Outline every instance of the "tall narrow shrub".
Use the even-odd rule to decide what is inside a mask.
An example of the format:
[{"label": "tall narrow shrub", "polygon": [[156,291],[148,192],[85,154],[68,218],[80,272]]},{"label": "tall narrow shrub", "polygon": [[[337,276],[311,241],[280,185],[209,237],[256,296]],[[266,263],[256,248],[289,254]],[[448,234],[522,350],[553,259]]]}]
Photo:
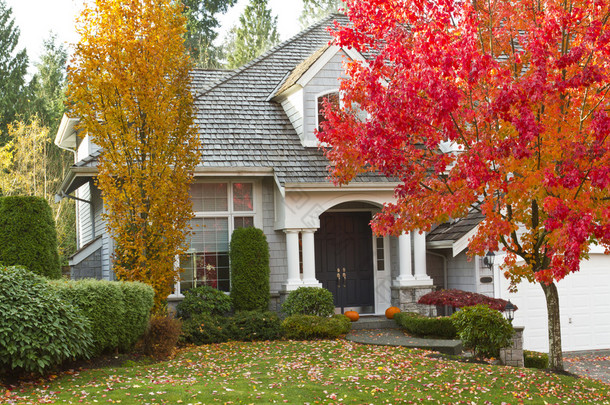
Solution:
[{"label": "tall narrow shrub", "polygon": [[255,228],[241,228],[234,231],[231,238],[230,250],[231,272],[231,298],[235,310],[268,310],[270,293],[269,286],[269,250],[265,235],[262,230]]},{"label": "tall narrow shrub", "polygon": [[7,266],[20,265],[37,274],[53,279],[61,277],[61,272],[57,247],[57,239],[54,219],[49,205],[44,198],[31,196],[8,196],[0,198],[0,264]]}]

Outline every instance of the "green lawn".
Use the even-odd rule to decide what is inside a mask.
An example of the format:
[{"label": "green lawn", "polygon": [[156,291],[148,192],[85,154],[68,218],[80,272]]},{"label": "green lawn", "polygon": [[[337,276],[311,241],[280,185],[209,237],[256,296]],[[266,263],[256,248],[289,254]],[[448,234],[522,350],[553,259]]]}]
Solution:
[{"label": "green lawn", "polygon": [[253,343],[236,342],[185,349],[171,361],[153,364],[132,364],[117,368],[108,368],[61,375],[50,382],[33,386],[26,386],[13,392],[0,392],[0,403],[167,403],[171,404],[222,403],[356,403],[360,404],[403,403],[472,403],[476,404],[527,403],[585,403],[610,404],[610,386],[586,378],[578,379],[526,369],[464,363],[426,357],[430,352],[402,348],[359,345],[343,340],[330,341],[300,342],[284,341]]}]

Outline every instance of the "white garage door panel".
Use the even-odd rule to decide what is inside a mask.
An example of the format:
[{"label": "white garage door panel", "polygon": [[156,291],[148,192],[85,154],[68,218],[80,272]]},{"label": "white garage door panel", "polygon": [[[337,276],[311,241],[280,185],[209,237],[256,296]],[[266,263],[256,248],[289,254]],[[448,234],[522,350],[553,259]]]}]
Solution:
[{"label": "white garage door panel", "polygon": [[[604,349],[610,349],[610,256],[595,254],[588,261],[584,261],[581,266],[581,271],[568,276],[557,284],[560,298],[560,309],[562,328],[562,342],[564,351]],[[509,283],[502,276],[500,281],[502,294],[502,298],[508,298],[520,308],[515,313],[514,326],[525,326],[524,335],[524,347],[529,350],[548,351],[546,302],[541,288],[538,284],[522,283],[519,288],[517,293],[512,294],[506,293]]]}]

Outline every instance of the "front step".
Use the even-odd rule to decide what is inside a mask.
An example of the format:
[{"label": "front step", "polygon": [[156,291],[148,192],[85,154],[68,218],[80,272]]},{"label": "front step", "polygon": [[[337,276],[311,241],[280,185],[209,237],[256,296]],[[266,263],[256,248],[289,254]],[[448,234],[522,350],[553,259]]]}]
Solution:
[{"label": "front step", "polygon": [[352,323],[352,330],[375,329],[400,329],[396,323],[393,319],[388,319],[384,316],[363,316],[357,321]]}]

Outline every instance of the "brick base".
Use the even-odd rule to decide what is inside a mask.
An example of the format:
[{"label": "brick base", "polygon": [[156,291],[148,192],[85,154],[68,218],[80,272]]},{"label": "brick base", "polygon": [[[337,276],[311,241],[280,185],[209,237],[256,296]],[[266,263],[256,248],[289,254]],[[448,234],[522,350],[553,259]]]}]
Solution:
[{"label": "brick base", "polygon": [[432,306],[423,304],[418,304],[417,301],[424,295],[434,290],[434,286],[391,286],[391,304],[399,308],[404,312],[416,312],[426,316],[437,316],[436,306]]}]

